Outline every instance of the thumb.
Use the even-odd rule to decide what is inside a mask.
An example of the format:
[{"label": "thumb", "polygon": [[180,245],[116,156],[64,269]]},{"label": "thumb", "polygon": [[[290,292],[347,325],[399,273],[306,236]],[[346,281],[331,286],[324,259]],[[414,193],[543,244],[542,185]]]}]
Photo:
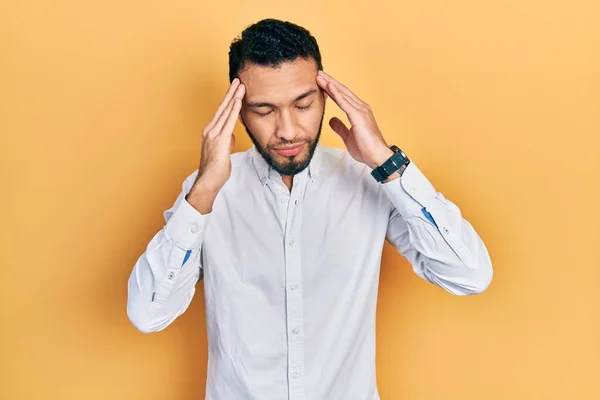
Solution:
[{"label": "thumb", "polygon": [[330,119],[329,124],[332,129],[341,137],[344,142],[346,141],[346,138],[349,132],[349,130],[344,123],[339,118],[335,117],[334,117]]}]

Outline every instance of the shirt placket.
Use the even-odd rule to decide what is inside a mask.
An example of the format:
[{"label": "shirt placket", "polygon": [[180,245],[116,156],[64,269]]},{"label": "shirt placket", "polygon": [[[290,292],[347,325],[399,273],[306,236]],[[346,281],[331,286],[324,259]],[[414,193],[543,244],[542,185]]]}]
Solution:
[{"label": "shirt placket", "polygon": [[286,308],[287,326],[289,399],[290,400],[305,400],[305,375],[304,350],[303,309],[303,292],[301,268],[301,219],[302,209],[301,204],[303,185],[295,183],[287,203],[287,208],[284,240],[285,246]]}]

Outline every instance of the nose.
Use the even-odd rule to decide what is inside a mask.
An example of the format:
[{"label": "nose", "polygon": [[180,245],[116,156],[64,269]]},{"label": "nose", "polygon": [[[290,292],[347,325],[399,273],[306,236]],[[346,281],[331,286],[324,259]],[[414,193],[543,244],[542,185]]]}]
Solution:
[{"label": "nose", "polygon": [[277,123],[277,127],[276,132],[277,138],[282,139],[286,141],[292,141],[296,136],[295,124],[292,116],[289,111],[286,110],[279,113],[279,117]]}]

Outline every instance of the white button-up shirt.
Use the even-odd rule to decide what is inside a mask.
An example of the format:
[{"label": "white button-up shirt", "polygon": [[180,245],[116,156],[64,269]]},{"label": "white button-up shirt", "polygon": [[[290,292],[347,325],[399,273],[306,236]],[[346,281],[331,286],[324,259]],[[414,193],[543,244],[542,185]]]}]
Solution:
[{"label": "white button-up shirt", "polygon": [[152,239],[134,267],[129,280],[127,312],[132,323],[142,332],[161,331],[186,310],[194,295],[196,283],[204,283],[208,345],[207,400],[379,400],[375,368],[375,316],[382,249],[386,239],[411,263],[416,274],[455,295],[477,294],[486,289],[492,278],[491,262],[486,248],[473,228],[461,215],[459,208],[439,193],[412,162],[401,177],[383,184],[375,182],[368,167],[352,159],[347,151],[318,145],[310,166],[294,177],[292,191],[288,190],[278,173],[270,168],[255,148],[232,155],[232,175],[218,194],[211,213],[202,216],[184,199],[195,180],[197,171],[185,180],[182,191],[172,207],[165,212],[166,225]]}]

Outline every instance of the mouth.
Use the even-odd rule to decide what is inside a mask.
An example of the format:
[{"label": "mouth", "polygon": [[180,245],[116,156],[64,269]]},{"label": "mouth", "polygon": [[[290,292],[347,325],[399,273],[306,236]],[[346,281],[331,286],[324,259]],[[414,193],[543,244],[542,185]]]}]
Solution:
[{"label": "mouth", "polygon": [[277,148],[273,149],[279,154],[287,157],[294,156],[298,154],[304,149],[305,145],[306,144],[302,144],[291,147]]}]

